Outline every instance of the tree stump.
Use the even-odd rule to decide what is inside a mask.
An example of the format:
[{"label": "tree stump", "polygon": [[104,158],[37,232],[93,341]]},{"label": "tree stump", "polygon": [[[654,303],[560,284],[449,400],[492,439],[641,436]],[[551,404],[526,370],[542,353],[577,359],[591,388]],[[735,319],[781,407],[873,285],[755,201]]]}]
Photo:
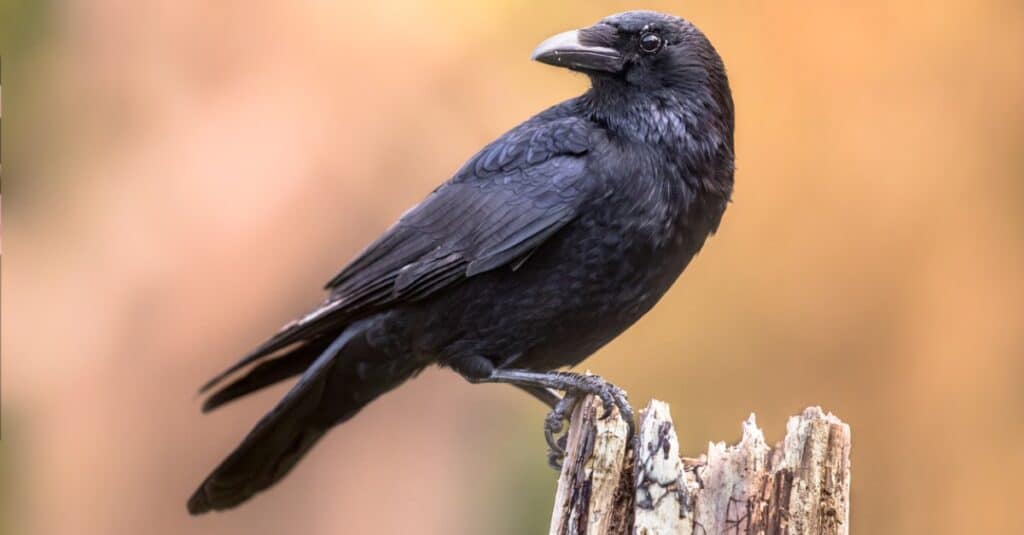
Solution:
[{"label": "tree stump", "polygon": [[637,435],[627,444],[627,426],[616,410],[606,419],[599,401],[590,396],[576,406],[568,431],[566,456],[559,478],[549,535],[677,535],[849,535],[850,428],[834,416],[814,406],[789,419],[785,439],[772,448],[767,445],[753,414],[742,425],[742,437],[737,444],[710,443],[707,453],[697,458],[681,458],[675,429],[667,404],[653,399],[641,414]]}]

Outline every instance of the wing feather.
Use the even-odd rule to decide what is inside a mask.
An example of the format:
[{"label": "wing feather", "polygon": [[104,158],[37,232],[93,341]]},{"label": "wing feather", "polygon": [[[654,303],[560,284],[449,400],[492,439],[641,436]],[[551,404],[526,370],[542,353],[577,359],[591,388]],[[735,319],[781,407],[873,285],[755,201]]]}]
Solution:
[{"label": "wing feather", "polygon": [[204,387],[208,388],[240,368],[294,344],[304,342],[365,315],[398,303],[422,300],[468,278],[507,265],[517,270],[533,251],[575,218],[592,182],[586,179],[586,155],[599,133],[589,122],[553,108],[556,117],[541,115],[517,127],[483,149],[452,178],[406,214],[328,283],[329,298],[317,309],[291,324]]}]

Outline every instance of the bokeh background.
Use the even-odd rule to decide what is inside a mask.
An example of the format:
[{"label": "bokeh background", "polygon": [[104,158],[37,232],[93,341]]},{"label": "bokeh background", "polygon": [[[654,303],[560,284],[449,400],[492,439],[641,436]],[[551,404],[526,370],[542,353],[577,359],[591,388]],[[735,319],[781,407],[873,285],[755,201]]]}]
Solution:
[{"label": "bokeh background", "polygon": [[655,396],[671,402],[685,452],[696,456],[710,440],[735,440],[741,420],[754,410],[771,442],[782,437],[786,417],[817,403],[853,426],[853,531],[876,534],[1024,533],[1024,210],[1024,4],[1017,0],[918,2],[583,1],[411,1],[1,0],[6,105],[3,303],[3,437],[0,453],[0,534],[544,533],[556,475],[545,466],[541,405],[505,386],[471,386],[450,372],[433,370],[379,401],[325,439],[283,483],[231,513],[188,518],[184,501],[199,481],[285,391],[284,385],[202,417],[195,388],[273,330],[320,300],[320,286],[359,249],[487,142],[535,112],[586,89],[585,77],[529,62],[529,51],[546,36],[640,6],[686,15],[708,34],[728,64],[737,110],[737,190],[720,232],[649,316],[585,364],[628,389],[636,406]]}]

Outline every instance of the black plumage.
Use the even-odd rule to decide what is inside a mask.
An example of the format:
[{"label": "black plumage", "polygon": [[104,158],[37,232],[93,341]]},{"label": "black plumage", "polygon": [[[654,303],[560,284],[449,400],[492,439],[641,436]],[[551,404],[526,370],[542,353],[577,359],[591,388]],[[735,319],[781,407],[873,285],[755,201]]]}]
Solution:
[{"label": "black plumage", "polygon": [[247,373],[213,393],[204,405],[204,411],[301,372],[299,382],[202,484],[187,504],[193,514],[235,506],[280,479],[327,430],[351,417],[370,401],[435,363],[452,369],[474,382],[511,382],[554,406],[558,398],[549,389],[564,390],[569,399],[589,391],[628,412],[623,392],[602,380],[551,370],[576,364],[629,327],[656,303],[718,226],[733,186],[733,105],[722,61],[705,36],[686,20],[653,12],[628,12],[606,18],[592,27],[552,37],[538,48],[533,59],[587,73],[593,85],[585,94],[547,109],[502,136],[475,155],[451,178],[410,211],[328,283],[329,297],[319,308],[293,323],[203,387],[204,391],[249,366]]}]

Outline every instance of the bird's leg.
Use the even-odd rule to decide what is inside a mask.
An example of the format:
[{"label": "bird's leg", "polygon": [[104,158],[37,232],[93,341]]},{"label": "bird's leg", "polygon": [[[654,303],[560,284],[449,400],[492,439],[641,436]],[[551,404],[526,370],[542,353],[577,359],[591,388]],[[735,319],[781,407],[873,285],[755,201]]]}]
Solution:
[{"label": "bird's leg", "polygon": [[623,390],[598,376],[564,372],[537,372],[513,369],[492,369],[487,377],[477,377],[473,382],[488,382],[512,384],[522,387],[562,390],[566,393],[545,420],[545,435],[554,452],[565,449],[553,438],[555,434],[561,431],[563,422],[570,414],[576,400],[588,394],[593,394],[601,399],[604,410],[603,418],[610,416],[612,407],[617,407],[628,428],[628,436],[632,437],[635,429],[633,411]]},{"label": "bird's leg", "polygon": [[552,409],[554,409],[563,398],[555,392],[548,388],[542,387],[519,385],[512,385],[528,393]]}]

